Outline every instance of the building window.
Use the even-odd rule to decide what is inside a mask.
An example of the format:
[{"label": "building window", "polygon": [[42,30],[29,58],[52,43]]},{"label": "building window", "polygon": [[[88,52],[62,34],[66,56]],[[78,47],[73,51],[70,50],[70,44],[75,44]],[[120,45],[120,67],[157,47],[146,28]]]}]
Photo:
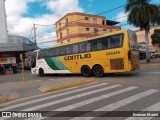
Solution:
[{"label": "building window", "polygon": [[61,29],[61,23],[59,23],[59,29]]},{"label": "building window", "polygon": [[98,34],[98,28],[94,28],[94,34]]},{"label": "building window", "polygon": [[103,35],[106,34],[106,29],[103,29],[102,33]]},{"label": "building window", "polygon": [[97,19],[95,18],[93,18],[93,23],[96,24],[97,24]]},{"label": "building window", "polygon": [[109,28],[109,32],[112,32],[114,30],[110,29]]},{"label": "building window", "polygon": [[89,17],[85,17],[85,20],[89,20]]},{"label": "building window", "polygon": [[65,25],[68,26],[68,18],[65,19],[66,23]]},{"label": "building window", "polygon": [[60,34],[60,38],[62,38],[62,31]]},{"label": "building window", "polygon": [[69,35],[69,29],[66,29],[66,34]]},{"label": "building window", "polygon": [[105,20],[102,20],[102,25],[105,25]]},{"label": "building window", "polygon": [[86,28],[86,31],[89,31],[89,28]]}]

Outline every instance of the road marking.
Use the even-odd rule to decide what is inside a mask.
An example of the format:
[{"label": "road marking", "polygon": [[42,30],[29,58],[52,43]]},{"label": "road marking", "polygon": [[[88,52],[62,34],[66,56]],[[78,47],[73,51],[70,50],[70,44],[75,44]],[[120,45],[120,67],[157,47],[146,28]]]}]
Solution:
[{"label": "road marking", "polygon": [[[0,106],[3,106],[12,104],[26,100],[31,99],[37,97],[43,97],[47,95],[53,94],[53,92],[49,92],[50,93],[43,93],[38,95],[34,95],[29,97],[17,99],[16,101],[12,101],[5,103],[0,104]],[[68,90],[72,90],[73,89],[83,87],[81,86],[75,86],[75,87],[64,89],[65,90],[55,91],[54,93],[62,92]],[[84,87],[93,85],[98,83],[99,82],[95,82],[88,84],[82,86]]]},{"label": "road marking", "polygon": [[160,90],[149,89],[151,90],[148,90],[146,91],[135,95],[124,99],[117,102],[111,104],[95,110],[93,111],[107,111],[105,110],[110,111],[111,111],[118,108],[126,105],[140,99],[147,96],[159,91]]},{"label": "road marking", "polygon": [[[85,105],[90,104],[88,103],[92,103],[96,101],[110,97],[115,95],[129,91],[138,88],[134,86],[130,86],[132,87],[128,87],[124,89],[119,90],[115,92],[110,93],[103,95],[93,98],[82,101],[68,106],[64,107],[54,110],[51,111],[68,111],[75,108]],[[44,118],[39,118],[39,120],[45,119],[47,117],[42,117]],[[60,100],[59,100],[60,102],[62,101]],[[92,92],[95,93],[97,92]],[[111,87],[113,87],[112,85]],[[31,108],[30,110],[32,110]],[[26,111],[28,111],[27,109]]]},{"label": "road marking", "polygon": [[64,98],[54,101],[40,105],[29,108],[22,110],[20,111],[32,111],[43,108],[49,106],[63,102],[71,100],[85,96],[93,94],[107,90],[121,86],[122,85],[113,85],[108,87],[107,87],[95,90],[80,94],[69,97]]},{"label": "road marking", "polygon": [[106,85],[109,83],[100,83],[102,84],[98,84],[91,86],[88,87],[87,85],[87,87],[78,89],[71,91],[58,94],[54,95],[52,92],[53,95],[52,96],[48,96],[43,98],[37,99],[30,101],[18,104],[13,105],[5,108],[0,109],[0,111],[3,111],[15,108],[30,104],[38,102],[49,99],[58,97],[69,94],[76,92],[83,91],[84,90],[88,90],[88,89],[97,87]]},{"label": "road marking", "polygon": [[[147,108],[142,110],[143,111],[160,111],[160,102],[157,103]],[[136,120],[149,120],[155,117],[136,117]],[[128,117],[130,118],[126,118],[125,120],[135,120],[135,117]]]},{"label": "road marking", "polygon": [[[117,102],[115,102],[106,106],[102,107],[98,109],[92,110],[95,111],[112,111],[116,109],[126,105],[142,98],[154,93],[159,91],[160,90],[155,90],[151,89],[146,91],[135,95],[121,100]],[[90,117],[90,119],[89,118],[86,120],[89,120],[95,118],[96,117]],[[77,117],[72,119],[70,120],[78,120]],[[59,111],[61,111],[60,109]]]},{"label": "road marking", "polygon": [[138,87],[132,86],[127,88],[119,90],[118,91],[107,94],[93,98],[82,101],[68,106],[64,107],[54,110],[55,111],[67,111],[75,108],[80,107],[84,105],[86,105],[100,100],[108,98],[112,96],[117,95],[121,93],[123,93],[134,89]]}]

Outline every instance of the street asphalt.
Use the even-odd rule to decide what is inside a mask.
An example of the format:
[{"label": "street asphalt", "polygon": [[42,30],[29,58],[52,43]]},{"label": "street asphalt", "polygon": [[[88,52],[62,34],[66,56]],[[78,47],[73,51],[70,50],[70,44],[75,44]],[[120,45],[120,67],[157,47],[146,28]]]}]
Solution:
[{"label": "street asphalt", "polygon": [[[115,74],[108,74],[101,78],[93,77],[89,77],[92,79],[96,80],[96,82],[85,85],[80,86],[49,93],[24,98],[6,103],[0,104],[0,111],[47,111],[47,114],[41,118],[37,118],[37,120],[45,119],[56,120],[89,120],[125,120],[159,120],[159,117],[132,117],[132,115],[127,112],[134,111],[140,113],[143,111],[153,112],[157,113],[160,109],[160,66],[153,66],[142,66],[140,70],[132,72],[127,73]],[[33,75],[31,75],[30,71],[25,71],[25,79],[29,81],[34,79],[42,80],[63,79],[64,81],[68,79],[80,79],[84,80],[89,78],[83,77],[80,75],[49,75],[45,77],[41,77]],[[0,76],[1,83],[8,81],[17,81],[17,77],[20,81],[21,74],[19,72],[18,74],[5,76]],[[114,117],[108,116],[106,119],[106,111],[114,111],[118,112]],[[0,118],[2,119],[13,120],[13,119],[17,120],[21,120],[21,118]],[[69,111],[73,111],[70,114]],[[31,120],[34,118],[28,118]],[[126,117],[122,116],[125,114]],[[48,117],[53,116],[55,117]]]}]

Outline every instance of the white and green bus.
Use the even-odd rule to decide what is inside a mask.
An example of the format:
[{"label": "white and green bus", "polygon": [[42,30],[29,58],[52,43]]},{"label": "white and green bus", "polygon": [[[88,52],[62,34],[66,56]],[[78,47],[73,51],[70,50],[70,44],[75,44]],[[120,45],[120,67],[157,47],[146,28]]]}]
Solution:
[{"label": "white and green bus", "polygon": [[71,42],[60,44],[52,48],[37,50],[32,53],[32,68],[31,70],[33,74],[40,74],[38,75],[43,76],[46,74],[52,74],[56,73],[60,74],[65,73],[80,73],[84,76],[91,76],[92,74],[95,76],[103,76],[105,72],[106,73],[113,73],[126,72],[136,70],[140,68],[138,46],[136,36],[134,32],[127,30],[118,30],[120,31],[115,31],[106,35],[101,36],[93,38],[82,40]]}]

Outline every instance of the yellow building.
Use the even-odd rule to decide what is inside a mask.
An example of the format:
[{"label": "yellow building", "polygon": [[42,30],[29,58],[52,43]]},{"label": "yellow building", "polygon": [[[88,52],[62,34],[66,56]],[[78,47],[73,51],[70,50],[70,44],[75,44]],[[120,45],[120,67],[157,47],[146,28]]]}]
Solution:
[{"label": "yellow building", "polygon": [[[160,29],[160,26],[153,26],[150,28],[149,37],[149,42],[150,52],[159,52],[160,54],[160,46],[158,45],[153,46],[152,43],[151,35],[154,33],[154,29]],[[138,42],[143,44],[144,42],[145,44],[145,31],[143,30],[136,30],[135,32],[137,36]]]},{"label": "yellow building", "polygon": [[100,16],[89,14],[87,14],[76,12],[72,13],[69,13],[62,17],[61,19],[56,22],[56,28],[57,42],[64,42],[76,40],[89,38],[98,36],[104,34],[106,34],[106,32],[110,32],[114,30],[118,30],[122,28],[116,26],[112,26],[115,25],[119,23],[119,22],[107,20],[105,16]]}]

